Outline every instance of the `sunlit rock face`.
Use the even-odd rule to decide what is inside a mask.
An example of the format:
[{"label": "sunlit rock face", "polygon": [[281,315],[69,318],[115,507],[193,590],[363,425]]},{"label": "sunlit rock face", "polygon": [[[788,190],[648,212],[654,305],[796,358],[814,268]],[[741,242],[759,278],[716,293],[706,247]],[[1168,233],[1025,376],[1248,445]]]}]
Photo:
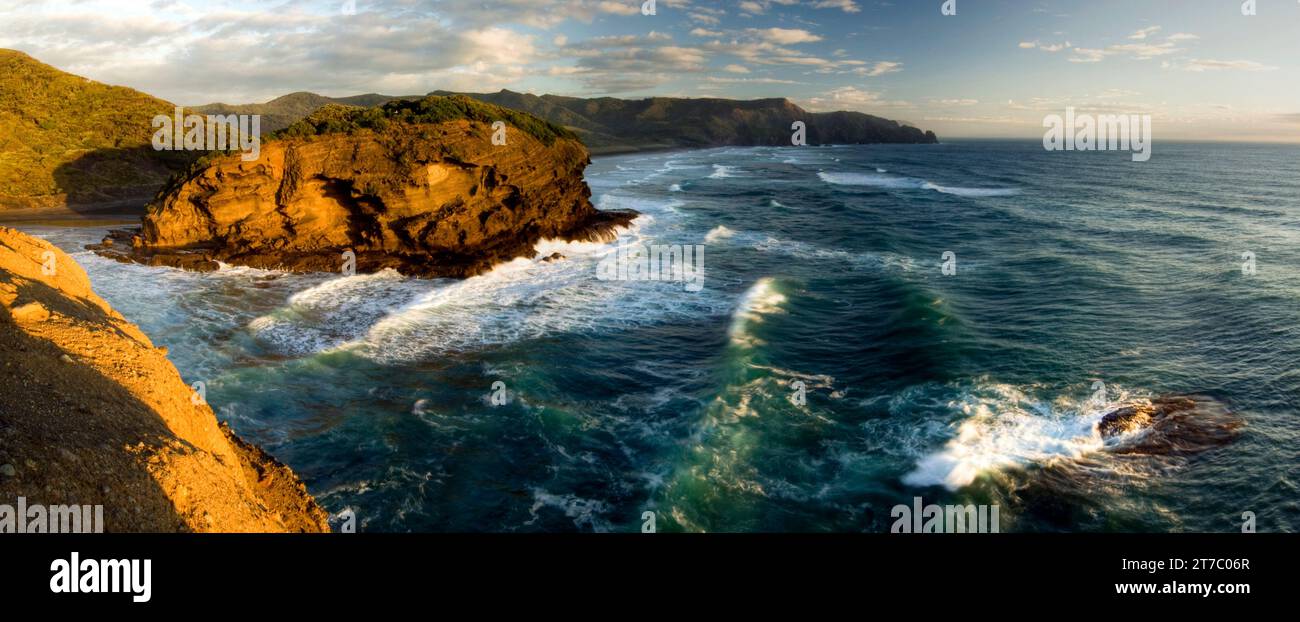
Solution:
[{"label": "sunlit rock face", "polygon": [[354,252],[359,273],[391,268],[408,275],[464,277],[484,272],[500,262],[531,254],[541,239],[588,240],[612,239],[614,229],[633,220],[633,212],[602,212],[594,208],[582,173],[590,161],[586,148],[573,136],[537,136],[528,131],[475,119],[456,119],[435,123],[392,121],[378,127],[282,138],[263,144],[259,159],[246,163],[237,154],[212,158],[162,192],[149,210],[137,235],[119,233],[98,250],[125,260],[195,269],[215,269],[217,262],[296,271],[339,271],[345,251]]}]

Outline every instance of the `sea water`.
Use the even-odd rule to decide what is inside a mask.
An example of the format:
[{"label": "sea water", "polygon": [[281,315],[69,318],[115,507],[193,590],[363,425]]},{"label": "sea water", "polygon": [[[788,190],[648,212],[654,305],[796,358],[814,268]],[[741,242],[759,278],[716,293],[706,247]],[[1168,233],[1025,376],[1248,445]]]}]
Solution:
[{"label": "sea water", "polygon": [[[1255,511],[1261,531],[1300,529],[1300,365],[1300,160],[1294,147],[1164,143],[1150,161],[1136,164],[1124,153],[1048,153],[1036,142],[969,141],[941,145],[731,148],[597,158],[586,174],[599,208],[635,208],[643,215],[612,244],[545,242],[536,260],[520,259],[466,280],[419,280],[388,271],[369,275],[294,275],[237,267],[206,274],[117,263],[79,249],[104,229],[29,229],[68,250],[89,272],[97,292],[163,346],[188,383],[202,381],[218,417],[292,467],[330,513],[352,509],[363,531],[639,531],[651,511],[659,531],[889,531],[891,507],[920,496],[936,503],[998,504],[1003,531],[1235,531],[1244,511]],[[1095,428],[1102,414],[1122,400],[1173,393],[1202,393],[1228,405],[1247,425],[1234,443],[1203,453],[1152,462],[1109,454]],[[706,245],[703,288],[690,292],[674,281],[598,280],[596,266],[621,244]]]}]

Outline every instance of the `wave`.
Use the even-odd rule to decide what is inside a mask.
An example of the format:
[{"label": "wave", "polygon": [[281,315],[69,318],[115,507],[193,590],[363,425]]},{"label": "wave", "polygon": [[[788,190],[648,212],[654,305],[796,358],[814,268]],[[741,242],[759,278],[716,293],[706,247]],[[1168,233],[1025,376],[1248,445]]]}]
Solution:
[{"label": "wave", "polygon": [[878,173],[819,172],[818,176],[824,182],[835,185],[860,186],[904,190],[929,190],[945,194],[966,197],[1001,197],[1018,195],[1020,191],[1014,188],[975,188],[939,185],[922,179],[888,174],[877,168]]},{"label": "wave", "polygon": [[[538,259],[517,259],[476,277],[441,284],[404,305],[393,305],[394,310],[368,327],[353,346],[359,354],[383,362],[425,360],[447,352],[476,350],[564,333],[587,333],[649,325],[674,317],[698,317],[716,314],[727,307],[724,299],[707,288],[701,292],[685,291],[680,283],[665,281],[597,281],[597,264],[623,244],[649,244],[652,238],[646,229],[672,227],[676,217],[669,202],[650,206],[646,200],[606,195],[601,202],[625,207],[633,202],[643,214],[612,243],[544,241],[538,245],[538,258],[559,252],[565,259],[546,263]],[[653,212],[666,222],[658,224]]]},{"label": "wave", "polygon": [[409,303],[431,287],[432,282],[405,277],[390,268],[377,273],[334,278],[292,295],[286,306],[248,322],[247,329],[262,343],[283,354],[302,355],[334,349],[360,337],[370,325],[389,313],[393,307]]},{"label": "wave", "polygon": [[1060,460],[1072,460],[1103,450],[1107,444],[1097,428],[1103,416],[1130,398],[1122,390],[1115,401],[1092,398],[1079,401],[1064,395],[1049,402],[1030,395],[1022,388],[1000,383],[980,383],[947,404],[949,408],[958,410],[962,417],[956,424],[956,433],[942,448],[920,458],[913,470],[902,478],[905,484],[916,486],[940,485],[954,491],[970,484],[985,473],[1037,464],[1048,464]]},{"label": "wave", "polygon": [[926,182],[920,186],[924,189],[931,190],[946,194],[967,197],[997,197],[1014,196],[1019,194],[1019,190],[1011,188],[975,188],[953,187],[941,186],[930,182]]},{"label": "wave", "polygon": [[733,313],[728,335],[734,345],[749,347],[762,345],[762,341],[753,336],[751,330],[753,325],[763,322],[766,316],[783,312],[782,306],[788,298],[780,291],[775,280],[769,276],[760,279],[745,292]]},{"label": "wave", "polygon": [[799,241],[783,239],[761,233],[749,232],[738,232],[720,224],[706,235],[705,242],[714,243],[729,240],[746,245],[759,252],[780,254],[796,258],[817,261],[835,261],[850,264],[854,269],[865,270],[895,269],[910,272],[915,266],[915,262],[909,257],[893,253],[859,253],[836,249],[830,249]]},{"label": "wave", "polygon": [[717,164],[712,164],[714,172],[707,177],[713,179],[732,178],[736,167]]},{"label": "wave", "polygon": [[708,232],[705,237],[705,242],[710,243],[735,236],[735,231],[723,225],[718,225]]}]

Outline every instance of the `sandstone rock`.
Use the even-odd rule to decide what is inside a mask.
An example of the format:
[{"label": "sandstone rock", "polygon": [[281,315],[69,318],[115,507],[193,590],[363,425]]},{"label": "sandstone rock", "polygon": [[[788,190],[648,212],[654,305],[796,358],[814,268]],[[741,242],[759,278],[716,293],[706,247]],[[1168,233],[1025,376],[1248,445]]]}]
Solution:
[{"label": "sandstone rock", "polygon": [[[172,183],[151,206],[138,232],[116,232],[112,237],[127,244],[104,243],[93,248],[102,254],[149,264],[200,270],[217,269],[218,262],[292,271],[339,271],[351,250],[358,273],[393,268],[408,276],[469,277],[516,257],[533,257],[535,244],[545,238],[584,241],[613,239],[615,228],[633,220],[634,211],[604,212],[594,209],[582,173],[590,160],[586,148],[568,132],[530,117],[463,98],[432,97],[416,102],[397,102],[375,110],[328,108],[278,138],[263,145],[259,160],[245,163],[238,155],[218,156]],[[494,144],[491,118],[509,119],[505,145]],[[424,115],[423,111],[464,110],[466,118]],[[341,123],[348,131],[329,131]]]},{"label": "sandstone rock", "polygon": [[40,322],[49,319],[50,315],[49,311],[42,305],[38,302],[33,301],[25,304],[14,307],[10,312],[12,319],[19,323]]},{"label": "sandstone rock", "polygon": [[[0,383],[0,430],[4,430],[3,449],[11,463],[0,467],[0,499],[28,498],[28,502],[48,504],[69,497],[90,505],[104,505],[105,531],[328,531],[327,518],[291,470],[219,425],[209,406],[190,402],[190,388],[158,347],[93,292],[86,274],[74,260],[49,243],[0,226],[0,319],[12,319],[13,313],[35,302],[50,312],[47,320],[36,323],[0,321],[0,358],[4,359],[6,379]],[[43,254],[54,252],[59,268],[54,276],[42,273]],[[211,524],[201,519],[205,513],[220,518]],[[18,479],[15,464],[22,464],[22,477]]]}]

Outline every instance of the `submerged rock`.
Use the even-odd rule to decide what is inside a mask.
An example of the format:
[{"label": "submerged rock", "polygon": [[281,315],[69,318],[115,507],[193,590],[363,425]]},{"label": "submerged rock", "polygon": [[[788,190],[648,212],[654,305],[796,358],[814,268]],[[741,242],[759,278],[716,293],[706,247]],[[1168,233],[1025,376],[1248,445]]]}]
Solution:
[{"label": "submerged rock", "polygon": [[533,256],[536,243],[546,238],[580,241],[613,240],[616,227],[628,224],[637,214],[631,211],[599,211],[593,207],[583,173],[591,158],[573,133],[530,116],[459,97],[430,97],[423,100],[393,102],[377,110],[329,106],[284,131],[262,147],[259,160],[244,162],[238,154],[211,157],[164,190],[151,206],[138,232],[119,231],[93,250],[126,261],[199,270],[217,269],[218,262],[289,271],[338,271],[354,256],[356,272],[375,272],[389,267],[409,276],[464,277],[484,272],[501,261]]}]

